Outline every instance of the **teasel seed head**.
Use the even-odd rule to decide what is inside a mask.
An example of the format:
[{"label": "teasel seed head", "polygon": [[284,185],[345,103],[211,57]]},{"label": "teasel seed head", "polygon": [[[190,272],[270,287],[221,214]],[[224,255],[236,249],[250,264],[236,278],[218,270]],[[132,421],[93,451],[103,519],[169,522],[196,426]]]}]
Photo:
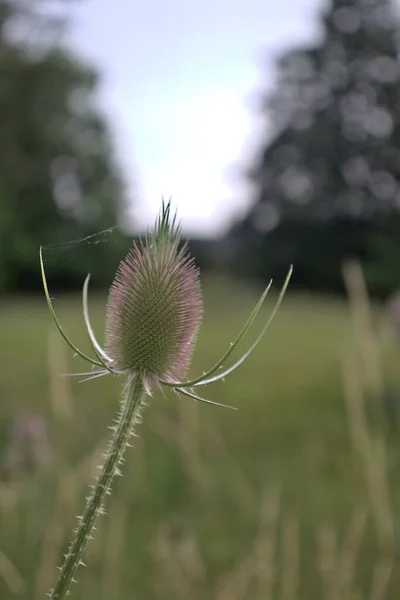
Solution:
[{"label": "teasel seed head", "polygon": [[209,404],[233,408],[227,405],[199,396],[196,389],[225,379],[231,374],[254,352],[270,325],[283,299],[293,270],[291,266],[272,312],[255,341],[250,346],[234,363],[227,367],[227,362],[250,329],[258,314],[271,287],[271,280],[237,337],[218,361],[201,375],[190,380],[183,380],[188,367],[203,312],[199,274],[184,244],[180,249],[180,228],[176,223],[176,216],[171,217],[170,202],[164,203],[154,229],[143,242],[135,243],[127,258],[120,264],[109,294],[106,315],[106,350],[99,343],[90,322],[88,303],[88,289],[90,274],[86,277],[83,287],[83,315],[94,357],[82,352],[70,339],[64,330],[54,310],[46,279],[42,247],[40,251],[40,266],[46,300],[53,319],[62,337],[74,352],[92,366],[91,372],[75,374],[86,377],[83,382],[110,374],[127,376],[124,392],[129,388],[135,378],[139,378],[144,387],[146,394],[150,395],[153,382],[164,392],[164,388],[172,389],[178,394]]},{"label": "teasel seed head", "polygon": [[171,213],[170,203],[163,203],[154,231],[149,233],[145,241],[136,242],[125,260],[121,262],[110,290],[106,316],[106,352],[112,360],[115,371],[141,375],[151,382],[172,381],[183,378],[188,368],[202,315],[202,297],[198,271],[185,245],[180,249],[180,229]]}]

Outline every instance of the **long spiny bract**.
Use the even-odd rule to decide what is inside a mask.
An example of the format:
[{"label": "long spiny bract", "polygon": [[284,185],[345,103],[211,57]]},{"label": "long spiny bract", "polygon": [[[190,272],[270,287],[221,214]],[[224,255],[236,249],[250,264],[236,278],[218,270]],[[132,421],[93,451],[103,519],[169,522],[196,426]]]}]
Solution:
[{"label": "long spiny bract", "polygon": [[44,291],[48,307],[57,328],[69,347],[78,355],[86,361],[93,365],[102,366],[102,363],[88,356],[77,348],[70,340],[64,331],[54,310],[53,306],[48,289],[44,266],[43,255],[43,249],[41,246],[39,253],[41,274]]}]

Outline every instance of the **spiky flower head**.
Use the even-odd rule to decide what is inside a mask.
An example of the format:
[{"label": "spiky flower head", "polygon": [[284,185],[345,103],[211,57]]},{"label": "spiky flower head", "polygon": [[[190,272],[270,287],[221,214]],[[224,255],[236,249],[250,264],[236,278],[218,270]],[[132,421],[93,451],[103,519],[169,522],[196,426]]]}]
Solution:
[{"label": "spiky flower head", "polygon": [[185,244],[180,248],[180,228],[176,223],[176,216],[172,216],[170,204],[164,202],[154,230],[147,235],[145,242],[136,242],[124,261],[120,263],[109,294],[106,317],[106,352],[112,360],[115,370],[140,375],[150,381],[174,381],[184,377],[188,367],[202,315],[202,301],[199,274]]},{"label": "spiky flower head", "polygon": [[268,285],[239,334],[215,365],[198,377],[184,381],[202,315],[202,303],[199,276],[185,244],[180,249],[180,228],[176,223],[176,216],[171,217],[170,203],[163,203],[154,231],[149,233],[146,239],[135,244],[125,260],[120,264],[109,294],[106,319],[106,349],[102,348],[97,340],[90,322],[88,306],[88,288],[90,273],[86,278],[83,288],[83,314],[88,335],[95,357],[85,354],[70,340],[60,323],[53,307],[46,280],[42,249],[40,249],[40,263],[43,285],[48,306],[58,330],[71,349],[94,368],[91,372],[77,374],[87,376],[87,380],[110,374],[127,376],[127,383],[123,390],[128,389],[136,378],[143,384],[146,393],[151,395],[151,384],[155,383],[160,389],[167,388],[198,401],[224,406],[220,403],[203,398],[196,393],[197,388],[222,380],[236,370],[253,352],[263,337],[279,307],[287,288],[292,271],[291,266],[272,313],[262,329],[261,333],[246,352],[229,367],[224,366],[255,321],[273,281]]}]

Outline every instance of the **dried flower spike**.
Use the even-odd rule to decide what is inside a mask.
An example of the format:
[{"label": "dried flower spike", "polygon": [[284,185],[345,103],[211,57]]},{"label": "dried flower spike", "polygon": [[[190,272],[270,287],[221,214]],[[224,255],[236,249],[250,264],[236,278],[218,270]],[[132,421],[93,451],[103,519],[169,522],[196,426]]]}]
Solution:
[{"label": "dried flower spike", "polygon": [[243,355],[230,367],[223,367],[250,328],[258,313],[271,286],[270,282],[236,339],[217,363],[203,375],[191,380],[184,381],[202,315],[202,304],[199,276],[185,245],[180,248],[180,228],[176,222],[176,215],[172,216],[170,202],[164,203],[154,229],[143,242],[135,243],[127,258],[120,264],[109,294],[106,319],[106,339],[105,350],[100,346],[91,327],[88,310],[88,274],[83,287],[83,313],[89,340],[95,356],[91,357],[79,350],[66,335],[54,311],[47,286],[42,253],[40,248],[40,262],[43,285],[48,306],[59,332],[72,350],[96,369],[82,374],[90,379],[109,374],[123,376],[126,380],[119,417],[102,469],[87,503],[85,511],[79,522],[75,537],[67,553],[55,587],[50,593],[51,600],[62,600],[67,595],[87,542],[91,535],[97,516],[103,512],[103,501],[110,492],[112,480],[117,473],[134,426],[138,422],[145,396],[151,394],[151,387],[168,388],[196,400],[220,406],[227,406],[203,398],[196,393],[196,388],[221,380],[231,373],[249,357],[263,336],[276,313],[286,290],[292,271],[291,267],[272,313],[257,339]]}]

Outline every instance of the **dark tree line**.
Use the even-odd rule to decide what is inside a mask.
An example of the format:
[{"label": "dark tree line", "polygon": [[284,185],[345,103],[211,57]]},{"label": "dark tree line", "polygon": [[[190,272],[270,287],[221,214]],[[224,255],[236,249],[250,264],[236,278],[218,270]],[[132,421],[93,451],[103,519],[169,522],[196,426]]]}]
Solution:
[{"label": "dark tree line", "polygon": [[[84,236],[116,224],[124,208],[124,190],[122,177],[114,157],[113,145],[107,123],[96,104],[97,72],[59,42],[67,22],[68,1],[32,0],[0,0],[0,290],[25,289],[39,286],[38,249],[41,244],[56,244]],[[58,270],[59,285],[67,286],[79,282],[87,265],[78,260]],[[86,255],[87,263],[102,262],[104,278],[108,275],[107,247],[93,245]],[[53,10],[55,4],[64,4],[64,12]]]},{"label": "dark tree line", "polygon": [[242,272],[265,277],[282,274],[290,261],[296,265],[295,280],[306,287],[337,292],[341,287],[341,261],[349,257],[359,257],[365,265],[368,282],[375,293],[385,295],[400,283],[400,218],[400,101],[399,22],[393,3],[388,0],[330,0],[321,17],[322,39],[314,44],[288,49],[277,61],[277,83],[272,92],[262,92],[259,97],[260,109],[270,124],[268,140],[260,150],[248,174],[256,193],[255,204],[245,219],[235,226],[230,237],[235,248],[234,263]]}]

